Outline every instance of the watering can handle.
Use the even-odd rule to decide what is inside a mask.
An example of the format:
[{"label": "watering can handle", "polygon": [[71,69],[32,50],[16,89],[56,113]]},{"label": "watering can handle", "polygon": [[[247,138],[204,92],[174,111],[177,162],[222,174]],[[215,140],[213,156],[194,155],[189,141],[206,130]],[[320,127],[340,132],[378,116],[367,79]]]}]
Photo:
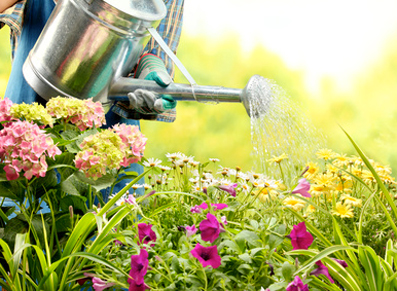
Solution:
[{"label": "watering can handle", "polygon": [[142,89],[161,94],[171,95],[175,100],[182,101],[186,101],[219,102],[242,102],[241,97],[242,93],[242,89],[227,88],[215,86],[204,86],[194,85],[194,93],[191,85],[187,84],[172,83],[166,87],[161,87],[154,81],[122,77],[121,77],[112,85],[108,94],[108,99],[115,101],[129,101],[127,94],[138,89]]}]

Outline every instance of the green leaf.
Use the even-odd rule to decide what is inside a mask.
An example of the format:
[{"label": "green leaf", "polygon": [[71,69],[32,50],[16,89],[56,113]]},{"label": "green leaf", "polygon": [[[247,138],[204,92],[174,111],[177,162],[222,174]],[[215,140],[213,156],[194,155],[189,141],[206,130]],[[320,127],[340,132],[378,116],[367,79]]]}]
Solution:
[{"label": "green leaf", "polygon": [[67,179],[62,182],[61,181],[60,187],[63,192],[73,195],[80,195],[85,196],[89,191],[89,186],[88,184],[83,182],[74,175],[70,175]]},{"label": "green leaf", "polygon": [[247,230],[243,230],[238,234],[236,235],[234,239],[237,244],[238,244],[240,248],[244,253],[245,248],[245,244],[248,243],[250,246],[255,247],[259,247],[261,246],[260,239],[256,233],[252,231]]},{"label": "green leaf", "polygon": [[365,273],[370,290],[370,291],[374,291],[383,290],[383,286],[384,282],[383,277],[383,272],[381,268],[380,262],[380,258],[376,254],[373,249],[367,246],[358,246],[358,253],[361,263],[365,270]]},{"label": "green leaf", "polygon": [[112,186],[112,184],[116,181],[116,177],[115,173],[111,173],[103,176],[95,180],[86,177],[84,173],[80,171],[78,171],[73,174],[77,177],[75,178],[79,179],[82,182],[90,185],[95,189],[98,191],[105,189]]},{"label": "green leaf", "polygon": [[63,197],[60,202],[60,206],[63,211],[69,211],[69,206],[73,206],[73,211],[76,213],[81,212],[79,213],[83,214],[87,212],[86,199],[85,197],[72,195],[66,195],[68,196]]},{"label": "green leaf", "polygon": [[16,181],[4,181],[0,182],[0,197],[5,197],[16,200],[20,202],[23,202],[25,194],[25,189],[21,187],[19,183]]},{"label": "green leaf", "polygon": [[172,258],[172,262],[171,265],[172,269],[176,271],[178,273],[182,273],[183,271],[180,265],[180,264],[179,260],[177,256],[175,256]]},{"label": "green leaf", "polygon": [[282,266],[282,274],[285,280],[288,282],[292,281],[292,276],[296,269],[294,265],[293,265],[288,262],[284,262]]},{"label": "green leaf", "polygon": [[238,256],[238,257],[246,263],[251,264],[252,262],[251,256],[247,253],[245,253]]},{"label": "green leaf", "polygon": [[253,270],[251,266],[247,264],[241,264],[237,269],[237,271],[244,275],[248,275],[249,273],[253,271]]}]

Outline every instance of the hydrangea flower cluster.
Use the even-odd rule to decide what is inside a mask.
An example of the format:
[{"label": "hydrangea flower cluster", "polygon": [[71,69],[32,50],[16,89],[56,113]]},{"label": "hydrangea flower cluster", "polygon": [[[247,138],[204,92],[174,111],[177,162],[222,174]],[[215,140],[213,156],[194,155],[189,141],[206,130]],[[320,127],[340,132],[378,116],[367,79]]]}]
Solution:
[{"label": "hydrangea flower cluster", "polygon": [[0,100],[0,122],[13,120],[13,118],[10,112],[10,109],[13,104],[12,101],[7,98],[5,98]]},{"label": "hydrangea flower cluster", "polygon": [[46,105],[47,110],[50,115],[58,119],[63,119],[64,122],[70,122],[78,127],[82,131],[86,130],[86,129],[95,127],[97,128],[106,123],[105,117],[104,110],[100,102],[93,102],[92,99],[82,100],[71,98],[57,97],[49,100]]},{"label": "hydrangea flower cluster", "polygon": [[30,179],[34,176],[39,177],[44,177],[48,167],[46,160],[46,156],[53,158],[61,153],[60,149],[56,146],[50,136],[40,129],[38,125],[31,122],[18,120],[20,121],[11,122],[0,131],[0,158],[1,162],[6,164],[4,168],[7,180],[14,180],[20,177],[19,175],[23,170],[25,178]]},{"label": "hydrangea flower cluster", "polygon": [[86,176],[96,179],[106,174],[107,170],[119,169],[122,166],[128,166],[132,163],[140,161],[144,151],[146,143],[146,139],[137,126],[121,124],[123,125],[116,125],[111,129],[104,130],[94,135],[86,137],[80,146],[83,150],[77,154],[75,160],[76,167],[84,172]]},{"label": "hydrangea flower cluster", "polygon": [[32,121],[42,125],[45,126],[47,125],[51,127],[53,126],[53,120],[51,116],[47,111],[44,106],[41,105],[37,103],[29,104],[21,103],[23,104],[13,104],[10,109],[10,113],[14,118],[23,120]]}]

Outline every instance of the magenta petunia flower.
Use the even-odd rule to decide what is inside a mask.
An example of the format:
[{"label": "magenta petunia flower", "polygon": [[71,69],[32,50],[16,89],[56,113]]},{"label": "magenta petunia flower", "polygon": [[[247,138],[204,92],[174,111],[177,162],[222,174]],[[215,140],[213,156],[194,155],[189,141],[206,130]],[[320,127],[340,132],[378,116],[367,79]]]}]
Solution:
[{"label": "magenta petunia flower", "polygon": [[306,283],[305,286],[299,276],[296,276],[294,280],[287,286],[286,291],[309,291],[308,285]]},{"label": "magenta petunia flower", "polygon": [[213,214],[209,213],[207,213],[207,219],[200,222],[199,228],[201,232],[201,236],[202,240],[211,242],[212,243],[219,237],[220,229],[220,225],[217,219]]},{"label": "magenta petunia flower", "polygon": [[191,207],[190,211],[193,213],[201,213],[202,211],[202,210],[198,205],[194,205],[196,206]]},{"label": "magenta petunia flower", "polygon": [[309,192],[308,192],[310,189],[310,184],[305,178],[301,178],[298,183],[298,184],[294,189],[292,192],[292,193],[297,194],[297,193],[302,195],[302,196],[310,198],[311,196]]},{"label": "magenta petunia flower", "polygon": [[102,291],[115,285],[115,283],[107,283],[107,282],[100,279],[101,278],[94,277],[93,279],[92,277],[93,289],[96,291]]},{"label": "magenta petunia flower", "polygon": [[144,223],[139,223],[138,226],[138,231],[139,241],[146,244],[150,242],[151,241],[155,242],[156,240],[156,235],[152,229],[152,225]]},{"label": "magenta petunia flower", "polygon": [[307,249],[311,245],[313,241],[313,237],[310,233],[306,231],[306,227],[305,222],[302,222],[297,225],[294,225],[292,230],[290,234],[291,241],[293,248],[293,250],[302,249]]},{"label": "magenta petunia flower", "polygon": [[330,276],[328,268],[327,268],[320,260],[316,262],[316,264],[318,267],[309,274],[312,275],[317,276],[321,275],[321,274],[326,276],[333,285],[334,281],[332,277]]},{"label": "magenta petunia flower", "polygon": [[144,282],[144,276],[146,275],[149,263],[148,258],[148,254],[146,250],[145,249],[141,249],[139,255],[132,255],[131,258],[131,269],[129,273],[130,279],[129,277],[128,282],[129,284],[134,283],[137,285],[142,285]]},{"label": "magenta petunia flower", "polygon": [[239,185],[236,183],[232,183],[234,184],[226,185],[220,185],[217,187],[221,190],[228,192],[231,196],[236,197],[236,192],[235,188]]},{"label": "magenta petunia flower", "polygon": [[134,281],[130,281],[132,282],[129,282],[129,289],[127,290],[132,291],[145,291],[146,289],[150,289],[148,285],[147,285],[143,282],[142,284],[138,284]]},{"label": "magenta petunia flower", "polygon": [[199,262],[204,266],[202,267],[210,266],[214,268],[218,268],[221,264],[221,258],[218,253],[216,244],[215,246],[204,247],[198,243],[197,243],[195,247],[191,252],[192,255],[199,260]]},{"label": "magenta petunia flower", "polygon": [[348,264],[343,260],[338,259],[334,258],[331,258],[342,266],[342,267],[347,268],[348,266]]},{"label": "magenta petunia flower", "polygon": [[228,207],[228,205],[226,204],[221,203],[219,204],[211,204],[211,205],[214,209],[215,210],[221,210]]},{"label": "magenta petunia flower", "polygon": [[186,232],[187,237],[189,237],[195,234],[198,230],[195,225],[191,225],[193,226],[187,226],[185,227],[187,234]]}]

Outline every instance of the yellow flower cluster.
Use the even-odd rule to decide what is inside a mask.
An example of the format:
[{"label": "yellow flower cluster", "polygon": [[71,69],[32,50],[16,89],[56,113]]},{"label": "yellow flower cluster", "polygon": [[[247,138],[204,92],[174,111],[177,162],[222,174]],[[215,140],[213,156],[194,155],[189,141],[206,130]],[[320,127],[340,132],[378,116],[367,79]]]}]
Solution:
[{"label": "yellow flower cluster", "polygon": [[42,125],[47,126],[47,125],[51,127],[53,126],[53,120],[51,116],[43,106],[37,103],[29,104],[21,103],[23,104],[13,104],[10,109],[10,113],[14,118],[24,120],[31,122],[35,122]]}]

